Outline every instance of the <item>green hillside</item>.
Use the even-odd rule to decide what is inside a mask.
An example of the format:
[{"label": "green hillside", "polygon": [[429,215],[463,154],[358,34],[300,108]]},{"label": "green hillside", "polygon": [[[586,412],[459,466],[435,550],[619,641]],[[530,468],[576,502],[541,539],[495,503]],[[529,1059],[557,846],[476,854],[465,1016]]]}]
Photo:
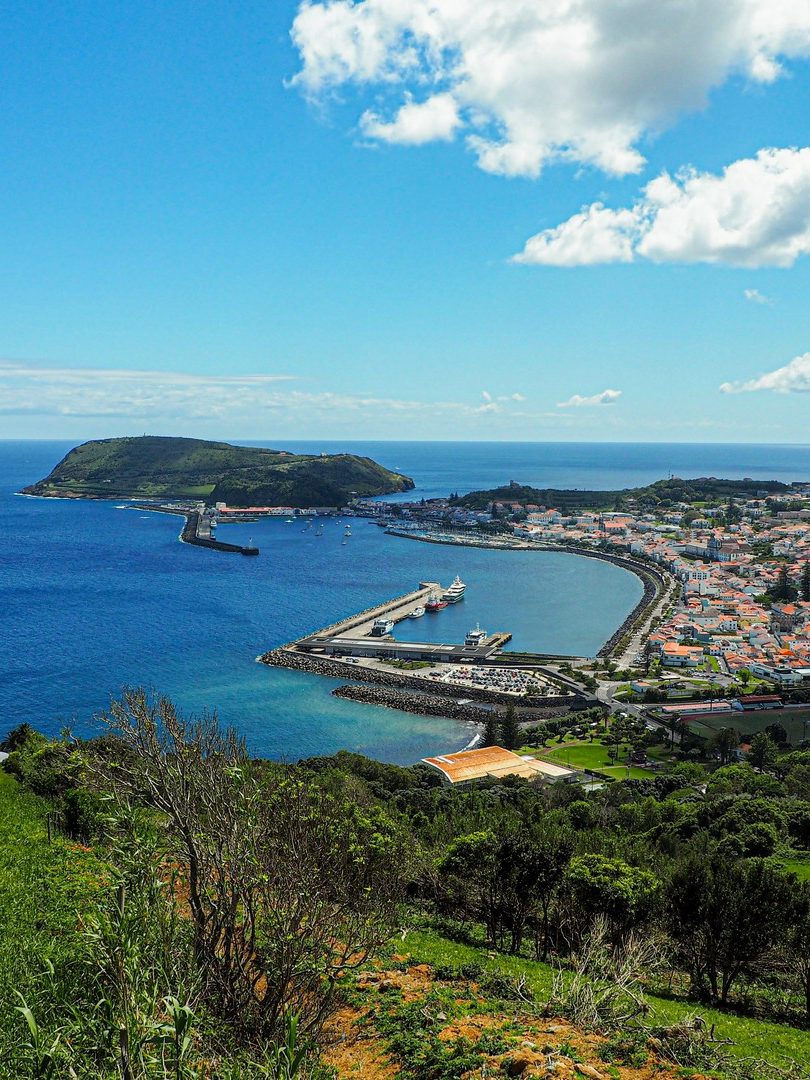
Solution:
[{"label": "green hillside", "polygon": [[299,507],[343,505],[355,496],[368,496],[408,490],[415,486],[410,478],[388,470],[370,458],[347,454],[325,455],[303,455],[274,450],[185,438],[144,436],[90,441],[71,450],[46,478],[24,489],[25,494],[47,497],[104,498],[203,498],[210,502],[223,501],[233,506],[264,505],[287,505]]},{"label": "green hillside", "polygon": [[558,489],[541,489],[514,483],[489,490],[475,491],[451,499],[451,504],[478,509],[486,508],[491,502],[501,502],[539,505],[565,510],[588,509],[614,509],[616,505],[653,509],[666,507],[680,502],[689,504],[761,497],[777,498],[791,490],[790,485],[774,480],[745,479],[735,480],[702,477],[690,479],[673,478],[661,480],[644,487],[614,490]]}]

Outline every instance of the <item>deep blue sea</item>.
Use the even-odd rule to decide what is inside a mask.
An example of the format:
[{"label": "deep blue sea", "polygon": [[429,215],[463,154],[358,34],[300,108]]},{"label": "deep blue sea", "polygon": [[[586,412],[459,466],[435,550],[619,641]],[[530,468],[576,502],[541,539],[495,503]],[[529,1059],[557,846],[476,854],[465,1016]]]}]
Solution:
[{"label": "deep blue sea", "polygon": [[[96,716],[123,685],[146,685],[170,696],[186,712],[216,711],[222,720],[240,728],[255,754],[292,759],[348,748],[388,761],[408,764],[427,754],[461,749],[474,734],[468,725],[356,704],[331,697],[335,681],[256,665],[260,652],[431,579],[447,582],[458,572],[469,585],[463,603],[403,627],[401,636],[456,642],[476,621],[489,631],[511,630],[513,647],[576,653],[595,652],[636,603],[642,589],[634,576],[609,564],[558,553],[494,551],[435,546],[387,536],[365,520],[353,521],[351,542],[342,545],[343,526],[328,520],[322,536],[278,520],[220,529],[223,538],[243,542],[252,534],[262,553],[254,560],[179,544],[179,518],[118,508],[116,503],[30,499],[13,493],[47,474],[72,443],[0,442],[0,731],[24,720],[53,733],[66,724],[82,735],[97,730]],[[414,443],[328,443],[283,443],[288,449],[361,452],[414,477],[417,497],[494,486],[513,480],[540,486],[614,488],[650,482],[668,474],[810,480],[810,446],[779,446]]]}]

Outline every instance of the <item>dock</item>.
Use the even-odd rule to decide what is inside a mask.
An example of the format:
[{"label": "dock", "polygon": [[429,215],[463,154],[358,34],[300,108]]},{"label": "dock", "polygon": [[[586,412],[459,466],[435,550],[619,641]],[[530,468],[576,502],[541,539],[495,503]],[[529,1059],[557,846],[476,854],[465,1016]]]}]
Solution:
[{"label": "dock", "polygon": [[298,640],[291,645],[298,652],[333,657],[344,657],[428,662],[436,664],[449,663],[468,664],[490,660],[511,637],[511,633],[501,632],[489,636],[479,644],[411,642],[397,641],[389,635],[377,636],[372,633],[375,620],[385,618],[395,624],[409,618],[415,609],[426,604],[432,593],[443,593],[444,587],[438,582],[422,581],[417,590],[390,600]]}]

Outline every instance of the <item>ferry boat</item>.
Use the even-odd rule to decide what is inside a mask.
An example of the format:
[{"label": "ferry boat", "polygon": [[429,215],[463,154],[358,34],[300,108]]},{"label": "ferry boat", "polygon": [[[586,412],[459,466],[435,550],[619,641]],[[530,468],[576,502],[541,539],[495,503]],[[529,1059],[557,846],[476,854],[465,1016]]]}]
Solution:
[{"label": "ferry boat", "polygon": [[479,646],[483,645],[487,637],[487,632],[480,627],[480,624],[476,624],[476,627],[472,629],[466,634],[464,644],[467,646]]},{"label": "ferry boat", "polygon": [[413,609],[409,614],[408,618],[418,618],[424,615],[426,610],[424,606],[420,605]]},{"label": "ferry boat", "polygon": [[455,603],[459,601],[463,598],[466,589],[466,585],[457,575],[452,583],[442,595],[442,600],[448,603]]},{"label": "ferry boat", "polygon": [[380,637],[388,635],[394,627],[394,623],[392,620],[382,617],[374,620],[371,631],[371,636]]},{"label": "ferry boat", "polygon": [[433,592],[425,605],[425,610],[431,613],[438,612],[447,606],[447,602],[440,598],[438,594]]}]

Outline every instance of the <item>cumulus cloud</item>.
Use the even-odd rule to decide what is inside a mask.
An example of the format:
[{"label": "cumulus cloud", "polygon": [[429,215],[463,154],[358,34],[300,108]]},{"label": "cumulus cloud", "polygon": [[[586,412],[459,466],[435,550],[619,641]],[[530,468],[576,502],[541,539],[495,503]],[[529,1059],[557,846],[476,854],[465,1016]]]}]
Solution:
[{"label": "cumulus cloud", "polygon": [[769,391],[785,394],[810,392],[810,352],[793,358],[788,364],[750,380],[724,383],[719,387],[722,392],[731,394],[744,392]]},{"label": "cumulus cloud", "polygon": [[622,391],[611,389],[606,389],[601,392],[590,396],[585,396],[574,394],[566,401],[558,403],[558,408],[581,407],[601,406],[615,403],[621,395]]},{"label": "cumulus cloud", "polygon": [[370,109],[361,116],[360,127],[365,136],[385,142],[416,145],[434,141],[451,140],[461,122],[456,101],[448,94],[437,94],[420,103],[410,100],[401,106],[392,121],[386,122]]},{"label": "cumulus cloud", "polygon": [[745,289],[743,294],[746,300],[759,305],[763,305],[772,306],[773,302],[770,298],[763,294],[757,288],[751,288],[749,289]]},{"label": "cumulus cloud", "polygon": [[587,163],[616,176],[638,171],[644,160],[636,144],[645,133],[660,130],[680,114],[703,107],[711,90],[737,74],[764,85],[781,76],[784,62],[810,54],[810,6],[796,0],[598,0],[301,0],[290,34],[303,62],[292,82],[312,97],[349,87],[374,96],[374,105],[362,114],[361,129],[370,137],[408,144],[450,138],[463,129],[481,168],[497,174],[535,177],[550,160]]},{"label": "cumulus cloud", "polygon": [[512,261],[526,264],[576,266],[610,262],[628,262],[640,256],[654,262],[713,263],[752,268],[765,266],[788,267],[810,250],[810,148],[761,149],[754,158],[737,160],[717,175],[686,168],[674,177],[665,172],[646,185],[639,200],[630,209],[611,210],[596,202],[561,224],[534,235]]}]

